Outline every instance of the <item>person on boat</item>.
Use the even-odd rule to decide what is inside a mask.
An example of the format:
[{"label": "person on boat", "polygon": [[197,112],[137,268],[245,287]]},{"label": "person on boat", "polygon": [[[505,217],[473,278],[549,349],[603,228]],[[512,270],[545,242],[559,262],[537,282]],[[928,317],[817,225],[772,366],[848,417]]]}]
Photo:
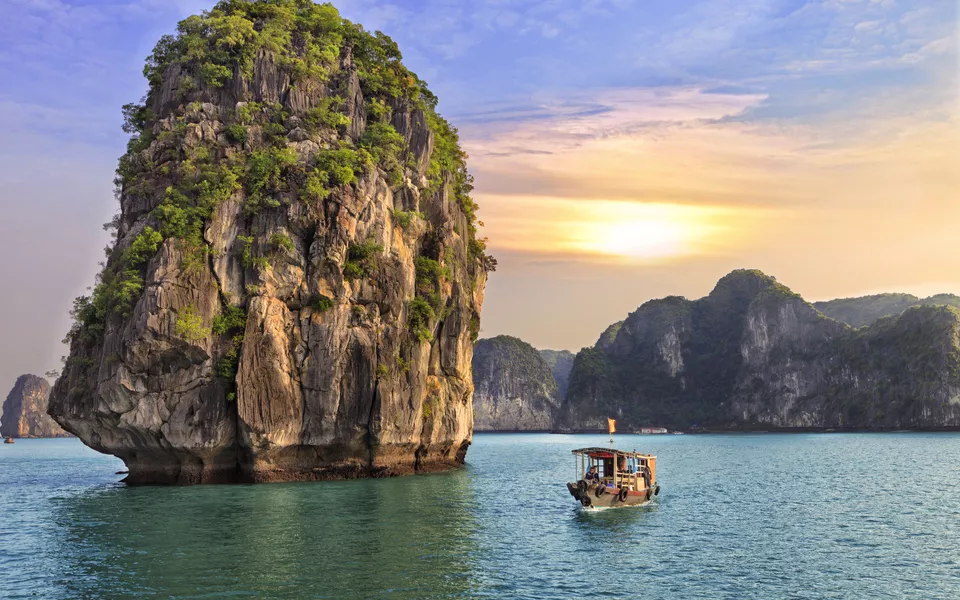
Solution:
[{"label": "person on boat", "polygon": [[599,482],[599,475],[596,471],[596,466],[591,466],[585,474],[583,479],[589,484],[595,483]]},{"label": "person on boat", "polygon": [[650,469],[646,464],[642,468],[642,475],[644,482],[645,487],[648,488],[650,487],[651,483],[652,474]]}]

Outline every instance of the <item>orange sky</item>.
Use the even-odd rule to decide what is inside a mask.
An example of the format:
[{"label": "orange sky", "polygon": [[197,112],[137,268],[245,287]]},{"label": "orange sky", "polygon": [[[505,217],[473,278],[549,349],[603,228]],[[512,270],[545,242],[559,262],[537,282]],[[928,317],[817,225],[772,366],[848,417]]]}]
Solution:
[{"label": "orange sky", "polygon": [[559,110],[551,118],[479,131],[464,130],[473,169],[478,173],[477,197],[493,253],[501,258],[499,271],[490,279],[482,336],[513,333],[540,347],[577,348],[592,344],[605,326],[621,318],[648,299],[673,294],[697,297],[708,292],[717,279],[733,268],[760,268],[811,300],[893,291],[927,294],[960,291],[960,120],[952,106],[930,106],[900,114],[894,111],[803,124],[768,121],[752,122],[735,118],[765,101],[763,96],[710,94],[691,87],[666,91],[616,90],[595,98],[613,109],[591,116],[566,116]]}]

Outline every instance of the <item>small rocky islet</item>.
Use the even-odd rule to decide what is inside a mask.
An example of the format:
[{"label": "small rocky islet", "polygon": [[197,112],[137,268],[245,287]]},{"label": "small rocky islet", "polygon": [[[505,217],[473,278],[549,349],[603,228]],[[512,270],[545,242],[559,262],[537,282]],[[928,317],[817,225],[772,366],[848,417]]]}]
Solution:
[{"label": "small rocky islet", "polygon": [[557,412],[565,390],[560,382],[565,382],[573,363],[574,355],[567,351],[538,350],[529,344],[515,337],[502,335],[492,338],[479,340],[475,347],[473,359],[474,397],[474,426],[477,431],[549,431],[553,429]]},{"label": "small rocky islet", "polygon": [[49,397],[51,386],[45,378],[29,374],[19,376],[3,403],[0,418],[0,437],[5,439],[16,438],[53,438],[70,436],[47,414]]},{"label": "small rocky islet", "polygon": [[437,97],[403,63],[395,42],[342,18],[333,6],[302,0],[220,2],[213,10],[181,21],[175,35],[163,37],[144,67],[150,90],[142,102],[123,107],[131,142],[116,171],[120,211],[113,224],[117,237],[92,295],[75,300],[69,357],[51,395],[49,414],[91,448],[122,458],[132,483],[254,482],[394,475],[462,465],[473,431],[471,363],[487,274],[496,266],[478,235],[472,183],[455,129],[436,112]]}]

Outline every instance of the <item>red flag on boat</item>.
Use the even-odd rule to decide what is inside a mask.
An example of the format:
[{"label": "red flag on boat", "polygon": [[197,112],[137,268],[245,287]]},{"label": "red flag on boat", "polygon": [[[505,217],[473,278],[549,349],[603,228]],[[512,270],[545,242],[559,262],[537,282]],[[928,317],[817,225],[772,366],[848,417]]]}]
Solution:
[{"label": "red flag on boat", "polygon": [[608,423],[608,429],[610,434],[612,434],[616,432],[616,420],[614,419],[609,418],[607,419]]}]

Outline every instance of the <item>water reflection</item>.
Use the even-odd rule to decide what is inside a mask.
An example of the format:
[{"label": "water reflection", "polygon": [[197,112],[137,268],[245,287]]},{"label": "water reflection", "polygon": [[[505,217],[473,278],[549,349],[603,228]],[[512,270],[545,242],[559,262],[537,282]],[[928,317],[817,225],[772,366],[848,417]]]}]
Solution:
[{"label": "water reflection", "polygon": [[660,455],[663,491],[652,506],[581,513],[563,485],[572,475],[570,449],[596,444],[589,436],[479,436],[464,472],[387,480],[308,484],[174,488],[129,488],[117,486],[113,458],[79,454],[79,441],[16,445],[13,452],[0,452],[0,595],[4,598],[281,598],[458,598],[559,599],[601,596],[605,598],[830,598],[899,597],[951,600],[960,597],[960,480],[954,474],[960,459],[960,434],[870,435],[839,434],[834,436],[772,435],[666,436],[623,440],[623,445]]},{"label": "water reflection", "polygon": [[242,597],[299,598],[389,597],[393,598],[460,597],[475,595],[478,589],[470,561],[477,548],[473,492],[466,472],[411,478],[346,482],[179,488],[107,488],[75,494],[55,501],[56,545],[62,575],[56,583],[65,598],[114,598],[161,595],[173,598],[195,598],[221,594]]}]

